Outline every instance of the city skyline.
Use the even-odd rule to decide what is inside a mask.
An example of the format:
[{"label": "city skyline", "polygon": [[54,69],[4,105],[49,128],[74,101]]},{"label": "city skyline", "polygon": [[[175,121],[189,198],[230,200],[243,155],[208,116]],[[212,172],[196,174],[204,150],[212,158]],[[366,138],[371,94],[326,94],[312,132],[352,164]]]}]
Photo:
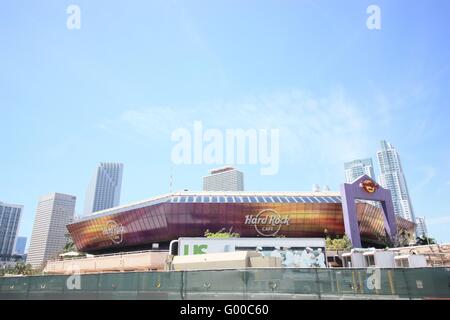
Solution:
[{"label": "city skyline", "polygon": [[[214,168],[209,170],[210,174],[206,176],[203,176],[203,191],[244,191],[243,189],[230,190],[229,185],[243,185],[244,176],[243,172],[234,167],[226,166],[222,168]],[[345,175],[346,179],[341,182],[345,182],[350,183],[363,175],[367,175],[375,180],[377,176],[380,180],[380,175],[375,174],[372,158],[367,158],[363,159],[358,159],[350,161],[344,163]],[[101,174],[102,168],[106,165],[115,165],[114,167],[119,166],[119,172],[115,172],[120,176],[119,191],[119,200],[120,198],[120,188],[123,170],[123,164],[108,162],[110,163],[101,162],[98,166],[94,178]],[[214,175],[218,174],[229,173],[230,170],[233,176],[215,181],[205,182],[205,178],[215,178]],[[418,224],[417,232],[420,230],[427,230],[425,223],[425,217],[419,217],[411,220]],[[401,166],[398,153],[392,145],[384,140],[382,140],[380,145],[387,146],[394,151],[394,157],[398,160],[397,166]],[[86,215],[86,211],[84,214],[77,214],[74,210],[73,217],[74,219],[81,218]],[[226,182],[228,182],[226,190],[217,187],[218,183],[220,186]],[[383,170],[379,158],[378,165],[381,175]],[[205,190],[205,183],[216,189],[211,188]],[[113,208],[119,206],[117,205],[103,208],[106,209]],[[377,151],[377,156],[380,158],[381,151]],[[349,181],[350,176],[356,176]],[[239,175],[235,176],[235,171]],[[422,234],[417,233],[418,237]],[[304,190],[295,190],[298,191],[306,191]],[[276,190],[279,191],[287,191],[285,190]],[[178,192],[182,190],[174,190]],[[21,237],[22,237],[18,235],[17,238]],[[362,173],[359,175],[356,173]],[[329,188],[327,184],[326,188]],[[403,217],[400,213],[399,215]]]},{"label": "city skyline", "polygon": [[172,181],[173,190],[202,190],[201,178],[208,170],[226,164],[173,165],[170,156],[173,145],[170,134],[180,128],[192,129],[195,121],[202,121],[204,128],[224,132],[228,129],[280,129],[279,169],[276,175],[260,175],[261,165],[232,163],[245,173],[246,190],[298,191],[311,189],[312,184],[328,185],[335,191],[344,180],[342,168],[344,162],[370,157],[375,161],[378,142],[384,139],[392,143],[400,152],[416,216],[426,216],[428,232],[440,242],[450,242],[450,202],[446,201],[450,188],[450,144],[446,139],[449,135],[450,70],[448,66],[450,27],[446,12],[450,12],[450,2],[442,1],[435,5],[418,4],[407,1],[378,1],[383,21],[381,30],[368,30],[366,25],[368,1],[327,2],[322,0],[278,3],[272,0],[262,4],[252,1],[240,3],[238,11],[226,1],[177,3],[137,1],[131,5],[123,3],[111,4],[83,0],[78,2],[81,10],[81,29],[67,30],[67,4],[57,2],[21,4],[11,0],[0,5],[0,35],[6,50],[0,52],[0,105],[2,121],[0,128],[0,144],[9,154],[0,159],[1,201],[24,205],[19,235],[30,238],[37,202],[42,193],[59,192],[77,195],[76,214],[82,216],[86,189],[94,167],[103,160],[126,164],[122,186],[121,203],[125,204],[168,192]]}]

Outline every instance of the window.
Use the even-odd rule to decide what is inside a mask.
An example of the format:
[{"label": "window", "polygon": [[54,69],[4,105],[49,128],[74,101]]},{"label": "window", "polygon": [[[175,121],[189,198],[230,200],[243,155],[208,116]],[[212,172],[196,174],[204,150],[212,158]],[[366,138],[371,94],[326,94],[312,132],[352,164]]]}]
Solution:
[{"label": "window", "polygon": [[264,199],[268,200],[265,202],[269,202],[274,203],[275,202],[272,197],[267,197]]},{"label": "window", "polygon": [[330,203],[330,201],[328,197],[315,197],[320,201],[318,202],[325,203]]},{"label": "window", "polygon": [[302,198],[304,197],[296,197],[297,202],[302,203],[306,203],[306,201]]},{"label": "window", "polygon": [[336,203],[334,199],[332,198],[334,197],[323,197],[326,201],[328,203]]},{"label": "window", "polygon": [[375,266],[375,262],[374,255],[372,254],[368,255],[365,256],[366,264],[368,266]]},{"label": "window", "polygon": [[257,198],[257,202],[261,203],[265,203],[268,201],[264,198],[266,197],[259,196],[257,197],[255,198]]},{"label": "window", "polygon": [[298,203],[296,202],[298,202],[296,198],[291,196],[289,197],[288,197],[291,201],[292,202]]}]

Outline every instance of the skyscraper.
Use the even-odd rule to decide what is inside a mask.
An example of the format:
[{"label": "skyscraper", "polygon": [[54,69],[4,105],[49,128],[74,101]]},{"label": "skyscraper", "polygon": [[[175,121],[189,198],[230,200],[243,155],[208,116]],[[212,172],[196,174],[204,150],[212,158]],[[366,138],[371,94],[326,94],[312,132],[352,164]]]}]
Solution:
[{"label": "skyscraper", "polygon": [[408,190],[399,155],[396,149],[389,143],[383,140],[381,143],[381,150],[378,151],[377,155],[380,168],[380,174],[379,181],[381,185],[391,191],[394,208],[396,214],[410,221],[415,222],[414,214]]},{"label": "skyscraper", "polygon": [[365,174],[372,178],[373,179],[375,179],[374,169],[372,159],[370,158],[366,158],[368,159],[360,159],[349,162],[344,163],[345,175],[345,179],[347,183],[351,183],[357,179],[358,178]]},{"label": "skyscraper", "polygon": [[48,195],[41,197],[38,204],[32,233],[27,260],[34,268],[41,267],[48,259],[53,258],[62,251],[66,243],[66,236],[67,232],[66,225],[72,222],[74,214],[76,200],[76,196],[58,193],[53,193]]},{"label": "skyscraper", "polygon": [[426,227],[425,217],[417,217],[415,222],[416,222],[417,227],[416,228],[416,235],[419,236],[428,236],[427,225]]},{"label": "skyscraper", "polygon": [[14,254],[23,255],[25,254],[25,249],[27,245],[27,237],[17,237],[16,242],[16,244],[14,248]]},{"label": "skyscraper", "polygon": [[97,168],[88,187],[86,194],[84,214],[87,215],[102,210],[111,208],[119,205],[123,170],[123,164],[119,163],[100,163]]},{"label": "skyscraper", "polygon": [[22,205],[9,204],[0,202],[0,258],[4,258],[6,259],[12,255],[15,244],[18,229],[23,209]]},{"label": "skyscraper", "polygon": [[22,236],[18,236],[20,237],[17,237],[15,245],[14,254],[19,255],[24,255],[25,253],[26,245],[27,241],[27,237]]},{"label": "skyscraper", "polygon": [[203,177],[203,191],[244,191],[244,178],[242,172],[232,167],[225,167],[223,168],[215,169],[210,171],[210,175]]}]

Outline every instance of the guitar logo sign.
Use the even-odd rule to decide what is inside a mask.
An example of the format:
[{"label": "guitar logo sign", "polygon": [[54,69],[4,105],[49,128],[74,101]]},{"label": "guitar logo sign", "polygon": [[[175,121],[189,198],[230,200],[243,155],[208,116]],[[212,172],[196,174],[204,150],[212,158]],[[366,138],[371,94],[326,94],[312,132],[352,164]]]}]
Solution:
[{"label": "guitar logo sign", "polygon": [[115,221],[111,220],[107,222],[106,226],[103,230],[103,235],[107,236],[108,238],[116,244],[119,244],[123,242],[123,236],[126,231],[125,227]]},{"label": "guitar logo sign", "polygon": [[258,234],[262,236],[267,237],[276,236],[280,230],[283,225],[289,225],[289,217],[285,216],[283,217],[274,210],[270,209],[266,209],[258,213],[256,216],[250,215],[245,216],[245,225],[253,225]]}]

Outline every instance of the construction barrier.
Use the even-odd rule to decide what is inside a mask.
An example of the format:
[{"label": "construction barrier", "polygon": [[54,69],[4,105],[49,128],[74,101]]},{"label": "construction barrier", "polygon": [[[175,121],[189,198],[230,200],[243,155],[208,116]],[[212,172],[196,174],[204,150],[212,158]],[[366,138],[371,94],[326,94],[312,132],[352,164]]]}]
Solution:
[{"label": "construction barrier", "polygon": [[267,268],[261,269],[153,272],[122,272],[112,273],[7,277],[0,278],[0,299],[153,299],[267,299],[440,299],[450,299],[450,268],[344,269],[327,269]]}]

